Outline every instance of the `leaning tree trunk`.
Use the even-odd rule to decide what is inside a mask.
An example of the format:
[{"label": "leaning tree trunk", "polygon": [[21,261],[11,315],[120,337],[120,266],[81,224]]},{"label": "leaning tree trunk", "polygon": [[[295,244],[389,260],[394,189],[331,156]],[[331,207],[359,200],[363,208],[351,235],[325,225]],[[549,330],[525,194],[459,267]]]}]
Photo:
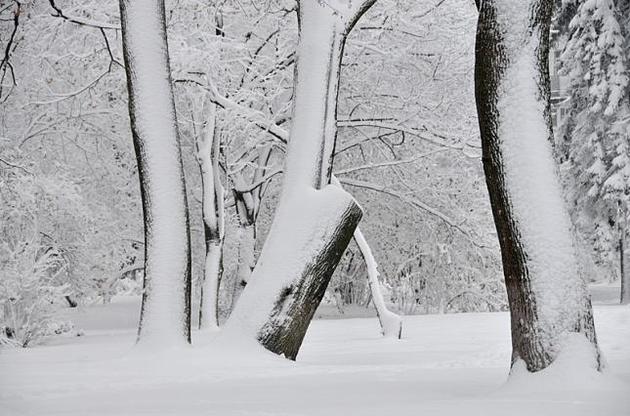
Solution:
[{"label": "leaning tree trunk", "polygon": [[145,277],[138,337],[138,342],[162,345],[190,341],[190,256],[187,205],[179,139],[171,81],[165,26],[164,4],[163,0],[120,0],[123,51],[126,67],[132,133],[139,171],[145,230]]},{"label": "leaning tree trunk", "polygon": [[266,349],[291,359],[296,358],[310,321],[322,298],[332,275],[362,215],[360,208],[349,194],[330,184],[333,152],[336,134],[336,108],[341,58],[347,34],[358,19],[372,4],[374,0],[336,2],[334,10],[328,3],[313,0],[299,0],[299,38],[296,69],[294,113],[286,161],[286,171],[281,198],[267,239],[251,279],[234,310],[228,325],[228,330],[255,337]]},{"label": "leaning tree trunk", "polygon": [[[382,336],[401,339],[402,335],[403,324],[401,316],[396,314],[388,309],[384,300],[380,286],[378,269],[378,265],[369,245],[360,228],[356,227],[353,237],[359,248],[365,263],[368,277],[368,282],[372,299],[381,328]],[[336,186],[343,188],[340,182],[333,174],[331,182]]]},{"label": "leaning tree trunk", "polygon": [[361,230],[357,227],[354,233],[354,238],[364,259],[368,275],[368,281],[374,305],[381,328],[382,336],[401,339],[402,335],[403,324],[401,317],[388,309],[385,303],[380,287],[380,283],[378,279],[378,274],[377,263],[367,242]]},{"label": "leaning tree trunk", "polygon": [[481,4],[477,33],[475,76],[476,99],[482,140],[483,164],[495,223],[499,238],[511,316],[512,346],[512,363],[523,360],[529,371],[539,371],[552,363],[564,345],[578,333],[592,344],[594,362],[599,360],[589,294],[584,279],[579,275],[569,216],[563,200],[552,153],[552,131],[550,115],[550,91],[548,67],[549,33],[553,0],[483,0]]},{"label": "leaning tree trunk", "polygon": [[215,329],[219,327],[218,304],[219,290],[223,269],[224,219],[224,193],[220,178],[219,164],[220,148],[220,136],[215,130],[216,112],[215,104],[208,102],[205,114],[207,118],[202,134],[197,141],[197,159],[201,170],[202,188],[202,208],[206,248],[203,280],[201,288],[199,315],[199,329]]}]

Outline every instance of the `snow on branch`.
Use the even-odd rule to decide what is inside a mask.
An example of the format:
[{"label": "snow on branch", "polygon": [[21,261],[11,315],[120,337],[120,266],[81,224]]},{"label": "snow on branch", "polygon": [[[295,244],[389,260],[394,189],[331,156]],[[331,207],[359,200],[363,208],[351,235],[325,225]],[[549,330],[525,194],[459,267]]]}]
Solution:
[{"label": "snow on branch", "polygon": [[[288,143],[289,133],[272,120],[268,120],[263,113],[235,102],[219,94],[215,86],[211,84],[207,85],[197,80],[185,78],[175,79],[175,83],[189,83],[201,87],[210,93],[210,100],[223,109],[235,111],[249,121],[270,134],[285,144]],[[389,130],[391,134],[401,133],[412,135],[431,144],[445,148],[457,150],[461,150],[470,144],[450,143],[442,139],[429,137],[425,133],[438,137],[441,135],[424,130],[404,126],[390,122],[396,120],[391,118],[377,118],[373,119],[357,119],[337,120],[337,128],[350,128],[369,127]],[[365,141],[382,137],[377,136],[351,143],[340,148],[335,152],[338,154],[348,150],[356,146]]]},{"label": "snow on branch", "polygon": [[282,142],[287,144],[289,135],[288,132],[280,127],[272,121],[266,119],[264,114],[251,108],[246,107],[235,102],[219,94],[215,86],[211,83],[205,84],[199,81],[191,79],[175,79],[174,83],[189,83],[201,87],[209,93],[209,100],[216,105],[227,110],[231,110],[236,112],[263,130],[268,132]]}]

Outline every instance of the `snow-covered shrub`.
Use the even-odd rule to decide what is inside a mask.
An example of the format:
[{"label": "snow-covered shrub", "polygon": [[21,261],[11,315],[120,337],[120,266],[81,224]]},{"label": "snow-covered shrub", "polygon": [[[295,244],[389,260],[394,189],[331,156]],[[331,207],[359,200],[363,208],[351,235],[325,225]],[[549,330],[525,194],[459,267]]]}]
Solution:
[{"label": "snow-covered shrub", "polygon": [[[44,336],[65,331],[69,327],[56,322],[54,312],[72,291],[72,284],[80,284],[78,278],[73,280],[69,270],[75,265],[74,246],[61,244],[69,239],[60,229],[69,232],[73,229],[67,225],[80,219],[71,212],[73,194],[71,188],[63,188],[63,184],[49,177],[39,178],[24,166],[0,169],[0,235],[0,331],[0,343],[25,347],[37,342]],[[56,221],[49,221],[54,214]],[[64,228],[59,224],[63,220]]]},{"label": "snow-covered shrub", "polygon": [[0,280],[0,344],[5,344],[24,347],[34,344],[44,336],[66,332],[70,328],[55,319],[54,312],[58,308],[60,300],[69,293],[67,284],[58,285],[57,278],[65,267],[57,250],[43,248],[32,241],[18,243],[12,247],[7,244],[2,244],[2,276]]}]

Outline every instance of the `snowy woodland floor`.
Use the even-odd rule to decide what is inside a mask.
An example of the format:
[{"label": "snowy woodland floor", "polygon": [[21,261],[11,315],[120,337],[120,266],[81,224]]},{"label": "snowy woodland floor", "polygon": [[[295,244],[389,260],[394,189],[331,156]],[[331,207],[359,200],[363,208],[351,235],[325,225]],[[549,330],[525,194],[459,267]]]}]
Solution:
[{"label": "snowy woodland floor", "polygon": [[630,415],[630,306],[595,305],[596,323],[601,347],[608,363],[608,370],[602,375],[570,362],[559,362],[544,372],[533,375],[518,373],[506,384],[510,350],[508,313],[455,314],[406,317],[404,339],[400,341],[380,339],[376,318],[316,320],[312,324],[297,362],[289,362],[266,353],[237,350],[208,343],[207,336],[197,334],[197,346],[184,350],[158,354],[133,348],[138,305],[136,301],[124,300],[109,305],[86,308],[74,317],[77,326],[85,329],[84,337],[58,338],[45,345],[23,350],[0,350],[0,416],[34,415],[218,415],[292,415],[441,415],[502,415],[561,415],[618,416]]}]

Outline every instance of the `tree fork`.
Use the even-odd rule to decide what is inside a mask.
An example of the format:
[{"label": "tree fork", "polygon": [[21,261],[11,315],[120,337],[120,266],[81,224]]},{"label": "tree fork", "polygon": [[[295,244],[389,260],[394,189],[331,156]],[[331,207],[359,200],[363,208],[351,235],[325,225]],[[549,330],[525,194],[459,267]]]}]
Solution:
[{"label": "tree fork", "polygon": [[287,151],[285,177],[281,196],[270,231],[251,278],[234,310],[226,328],[255,338],[270,351],[295,359],[311,319],[321,300],[334,270],[347,246],[362,215],[361,210],[350,194],[330,184],[336,135],[337,101],[342,54],[346,37],[360,16],[373,4],[375,0],[341,1],[333,7],[328,3],[315,0],[300,0],[298,9],[299,35],[295,76],[295,94],[291,133]]}]

